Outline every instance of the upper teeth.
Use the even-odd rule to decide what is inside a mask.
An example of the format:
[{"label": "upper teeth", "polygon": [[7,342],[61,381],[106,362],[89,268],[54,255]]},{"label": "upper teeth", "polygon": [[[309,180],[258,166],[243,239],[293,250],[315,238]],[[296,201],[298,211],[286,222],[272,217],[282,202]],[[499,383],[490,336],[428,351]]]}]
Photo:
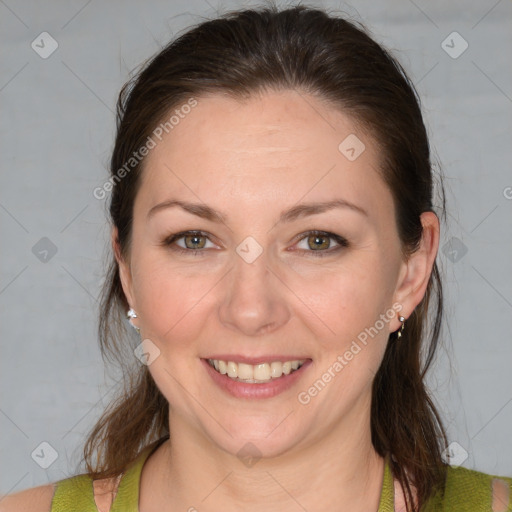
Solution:
[{"label": "upper teeth", "polygon": [[209,364],[215,368],[219,373],[224,374],[233,379],[238,380],[242,380],[245,382],[263,382],[268,381],[273,378],[280,378],[283,374],[287,375],[302,366],[306,360],[299,360],[287,361],[283,363],[278,361],[253,365],[242,363],[238,363],[231,361],[208,359]]}]

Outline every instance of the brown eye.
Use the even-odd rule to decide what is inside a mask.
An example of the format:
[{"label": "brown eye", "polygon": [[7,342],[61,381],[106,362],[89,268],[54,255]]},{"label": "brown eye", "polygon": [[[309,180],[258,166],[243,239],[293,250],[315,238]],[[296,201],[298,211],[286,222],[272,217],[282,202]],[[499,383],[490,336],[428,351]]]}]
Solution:
[{"label": "brown eye", "polygon": [[307,237],[308,247],[314,250],[329,249],[330,243],[330,237],[322,235],[310,235]]},{"label": "brown eye", "polygon": [[205,238],[206,239],[207,238],[200,234],[189,234],[191,235],[186,235],[182,237],[184,239],[186,248],[194,250],[195,249],[202,249],[206,244]]},{"label": "brown eye", "polygon": [[178,233],[169,236],[162,241],[162,245],[167,247],[174,251],[183,254],[203,255],[207,253],[207,249],[214,248],[215,244],[210,241],[209,236],[205,233],[197,231],[186,231]]},{"label": "brown eye", "polygon": [[[299,241],[298,246],[299,252],[315,256],[326,256],[331,255],[349,246],[348,242],[345,238],[333,233],[318,231],[312,231],[302,235]],[[333,244],[332,241],[336,242],[333,248]]]}]

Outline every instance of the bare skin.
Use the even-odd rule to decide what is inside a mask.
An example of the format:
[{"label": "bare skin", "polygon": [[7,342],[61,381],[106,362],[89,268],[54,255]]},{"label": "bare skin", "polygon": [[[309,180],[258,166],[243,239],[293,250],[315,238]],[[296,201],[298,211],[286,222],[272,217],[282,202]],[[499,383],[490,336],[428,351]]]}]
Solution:
[{"label": "bare skin", "polygon": [[[424,234],[419,250],[407,260],[402,259],[391,194],[379,174],[380,156],[374,141],[348,117],[310,96],[292,90],[255,96],[243,103],[221,96],[199,97],[197,105],[146,157],[143,179],[134,205],[133,236],[128,259],[121,258],[112,232],[124,293],[139,317],[132,321],[161,353],[148,368],[170,405],[170,441],[163,444],[145,463],[141,477],[140,510],[144,512],[196,511],[333,511],[377,511],[385,462],[372,447],[370,432],[371,383],[383,356],[389,333],[401,327],[393,304],[400,304],[400,314],[407,318],[423,297],[439,245],[439,222],[433,213],[422,214]],[[312,360],[292,387],[270,398],[235,398],[214,383],[202,360],[223,353],[268,359],[279,353]],[[351,346],[356,337],[390,310],[394,314],[360,350],[307,404],[298,400]],[[170,199],[206,204],[224,214],[224,223],[201,218],[178,207],[160,209],[148,218],[148,212],[156,205]],[[278,223],[281,212],[300,204],[339,200],[349,202],[358,208],[343,207]],[[197,255],[182,237],[172,245],[190,253],[181,253],[162,243],[171,234],[189,230],[202,231]],[[365,150],[352,162],[338,150],[339,143],[353,133],[365,144]],[[248,237],[252,237],[263,251],[251,264],[244,260],[235,249]],[[250,442],[262,457],[249,468],[236,454]],[[329,235],[316,239],[308,234],[312,229],[341,236],[349,242],[345,248]],[[109,510],[109,481],[96,484],[105,493],[99,510]],[[403,510],[403,496],[396,482],[396,510]],[[30,491],[25,491],[17,506],[30,501]],[[33,512],[50,509],[26,506]],[[330,252],[322,257],[314,255],[320,251]]]},{"label": "bare skin", "polygon": [[[424,233],[420,249],[405,262],[400,255],[391,196],[378,174],[379,155],[371,138],[360,132],[351,119],[310,97],[289,91],[256,97],[243,104],[220,97],[201,98],[197,107],[150,153],[135,207],[132,246],[128,260],[121,260],[113,231],[113,247],[119,260],[124,292],[137,313],[142,339],[150,339],[161,352],[149,368],[170,404],[170,438],[145,463],[141,477],[140,511],[144,512],[242,510],[341,510],[360,511],[377,510],[383,475],[383,462],[370,443],[370,383],[381,361],[388,334],[401,326],[395,317],[307,404],[296,399],[343,354],[358,335],[396,302],[402,306],[400,313],[407,318],[423,297],[439,244],[439,224],[433,213],[422,214]],[[263,400],[233,398],[214,385],[199,360],[218,352],[259,356],[280,353],[306,356],[313,361],[292,389]],[[51,484],[24,490],[0,499],[0,512],[49,512],[55,487]],[[277,225],[279,213],[299,203],[327,201],[340,197],[366,210],[365,216],[345,207]],[[181,254],[159,245],[166,234],[191,229],[205,231],[212,235],[203,255]],[[226,215],[225,223],[215,223],[176,209],[162,210],[148,221],[147,214],[154,205],[171,198],[208,204]],[[315,229],[343,235],[350,245],[323,258],[310,255],[306,237],[298,241],[295,235]],[[95,499],[99,512],[108,512],[116,492],[115,479],[94,481]],[[338,144],[354,132],[367,147],[358,159],[349,162],[337,149]],[[507,484],[496,478],[492,483],[492,511],[505,512],[510,499]],[[249,265],[234,249],[249,235],[263,248],[263,253]],[[236,454],[248,441],[256,446],[262,458],[249,468]],[[395,479],[395,512],[405,512],[403,490]],[[306,254],[287,250],[300,247]]]},{"label": "bare skin", "polygon": [[[129,302],[138,315],[134,322],[161,353],[148,368],[170,405],[170,443],[165,443],[143,467],[140,506],[146,512],[180,510],[282,510],[377,510],[383,477],[383,460],[373,449],[370,436],[371,383],[383,356],[388,335],[401,326],[396,315],[364,347],[308,404],[298,402],[298,394],[308,389],[351,346],[352,340],[398,303],[406,319],[424,295],[439,243],[439,222],[433,213],[423,213],[424,236],[420,249],[406,261],[402,258],[391,193],[379,175],[380,156],[374,143],[351,119],[314,98],[292,91],[266,93],[242,103],[218,95],[198,99],[198,104],[148,155],[141,185],[134,205],[133,242],[126,262],[118,254],[123,288]],[[268,399],[235,398],[213,383],[201,360],[219,354],[242,354],[272,361],[273,354],[288,354],[313,361],[291,388]],[[343,207],[278,223],[281,212],[299,204],[337,200],[349,202],[357,208]],[[154,206],[170,199],[206,204],[225,215],[222,223],[199,217],[178,207],[158,209],[152,216],[147,214]],[[338,150],[339,143],[353,133],[366,145],[361,155],[352,162]],[[337,234],[349,241],[346,248],[330,237],[320,240],[325,257],[317,257],[307,235],[312,229]],[[235,250],[250,235],[264,251],[250,265]],[[180,253],[161,243],[170,235],[189,230],[204,232],[191,242],[181,237],[171,245],[189,252]],[[252,467],[245,466],[236,453],[250,442],[262,458]]]}]

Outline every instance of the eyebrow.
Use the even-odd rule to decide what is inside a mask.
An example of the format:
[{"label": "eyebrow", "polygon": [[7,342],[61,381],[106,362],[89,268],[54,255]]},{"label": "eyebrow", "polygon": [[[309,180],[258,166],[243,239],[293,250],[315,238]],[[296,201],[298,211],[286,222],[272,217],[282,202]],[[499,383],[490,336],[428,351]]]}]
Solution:
[{"label": "eyebrow", "polygon": [[[299,218],[320,213],[337,208],[346,208],[368,217],[368,213],[363,208],[344,199],[338,199],[330,201],[299,204],[285,211],[281,212],[278,223],[282,223],[291,222]],[[147,215],[148,219],[159,211],[174,207],[180,207],[184,210],[199,217],[218,223],[226,223],[227,218],[224,214],[205,204],[187,202],[178,200],[171,199],[153,206],[149,211]]]}]

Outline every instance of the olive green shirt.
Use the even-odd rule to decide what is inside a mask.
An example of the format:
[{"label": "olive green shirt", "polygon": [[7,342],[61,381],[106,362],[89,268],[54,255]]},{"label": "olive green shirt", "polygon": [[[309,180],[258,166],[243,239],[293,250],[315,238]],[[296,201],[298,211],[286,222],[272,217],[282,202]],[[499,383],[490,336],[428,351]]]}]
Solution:
[{"label": "olive green shirt", "polygon": [[[492,512],[492,482],[494,478],[499,478],[509,485],[509,496],[512,496],[512,478],[495,476],[460,467],[448,466],[446,483],[444,496],[435,496],[427,503],[421,512]],[[86,473],[58,481],[52,503],[51,512],[98,512],[94,498],[92,480]],[[161,443],[157,443],[149,446],[139,455],[131,467],[122,475],[110,512],[138,512],[140,477],[144,462]],[[378,512],[394,512],[394,482],[387,457],[386,462]],[[512,499],[506,506],[503,504],[501,509],[512,512]]]}]

